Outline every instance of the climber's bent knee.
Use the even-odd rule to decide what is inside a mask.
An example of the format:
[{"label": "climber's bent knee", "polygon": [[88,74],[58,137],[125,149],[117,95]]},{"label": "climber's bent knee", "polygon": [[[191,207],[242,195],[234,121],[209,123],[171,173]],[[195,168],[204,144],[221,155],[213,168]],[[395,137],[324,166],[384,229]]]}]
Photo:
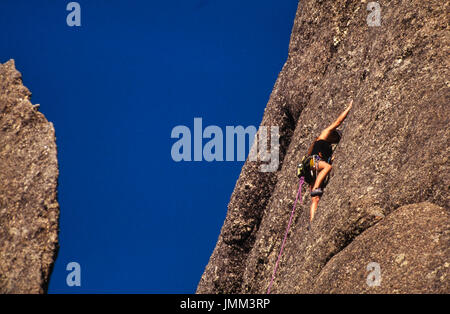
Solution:
[{"label": "climber's bent knee", "polygon": [[332,166],[328,163],[324,161],[319,161],[318,166],[318,170],[322,170],[329,171],[332,169]]}]

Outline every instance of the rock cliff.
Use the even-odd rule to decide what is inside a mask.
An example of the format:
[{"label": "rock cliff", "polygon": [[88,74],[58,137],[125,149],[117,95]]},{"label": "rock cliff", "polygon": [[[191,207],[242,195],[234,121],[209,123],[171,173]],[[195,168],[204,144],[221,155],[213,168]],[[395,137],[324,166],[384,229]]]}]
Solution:
[{"label": "rock cliff", "polygon": [[32,105],[30,101],[31,93],[22,83],[21,75],[15,68],[14,60],[10,60],[4,64],[0,64],[0,293],[45,293],[47,289],[49,278],[58,248],[58,229],[59,207],[57,200],[57,189],[58,169],[56,141],[54,128],[38,110],[39,105]]},{"label": "rock cliff", "polygon": [[[449,47],[448,20],[449,4],[438,0],[380,1],[381,26],[368,26],[367,0],[301,0],[299,4],[291,35],[288,58],[276,82],[263,116],[261,126],[280,126],[280,166],[275,173],[261,173],[258,162],[246,161],[229,202],[227,215],[216,246],[197,288],[197,293],[266,293],[271,278],[297,190],[296,166],[320,131],[334,121],[350,99],[354,100],[353,108],[341,129],[343,137],[335,152],[332,175],[318,208],[311,230],[307,230],[309,215],[310,197],[304,188],[303,204],[297,208],[280,264],[272,288],[273,293],[450,293],[450,234],[449,201],[450,174],[449,167]],[[371,263],[379,264],[381,280],[377,286],[367,284]]]}]

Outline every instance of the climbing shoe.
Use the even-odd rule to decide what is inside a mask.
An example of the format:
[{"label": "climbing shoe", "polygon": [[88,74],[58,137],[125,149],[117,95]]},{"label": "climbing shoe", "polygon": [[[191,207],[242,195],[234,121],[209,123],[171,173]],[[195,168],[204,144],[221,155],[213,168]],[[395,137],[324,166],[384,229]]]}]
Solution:
[{"label": "climbing shoe", "polygon": [[320,188],[318,188],[316,189],[312,191],[311,190],[311,195],[312,197],[317,196],[321,196],[323,194],[323,190]]}]

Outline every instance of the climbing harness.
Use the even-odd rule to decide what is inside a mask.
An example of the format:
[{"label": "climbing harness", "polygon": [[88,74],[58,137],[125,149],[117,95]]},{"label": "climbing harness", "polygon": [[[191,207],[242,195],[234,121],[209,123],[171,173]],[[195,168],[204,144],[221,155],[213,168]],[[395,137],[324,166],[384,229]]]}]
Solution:
[{"label": "climbing harness", "polygon": [[301,192],[302,186],[304,182],[304,177],[300,177],[299,184],[299,188],[293,207],[289,221],[284,237],[280,251],[275,265],[270,283],[268,287],[267,294],[270,294],[271,289],[275,276],[283,251],[287,237],[292,221],[294,215],[297,202],[298,199],[300,198],[302,204]]},{"label": "climbing harness", "polygon": [[[308,156],[303,156],[301,163],[297,167],[297,177],[304,177],[307,184],[313,185],[317,177],[319,170],[319,164],[320,160],[324,160],[318,155],[312,155]],[[332,157],[338,145],[337,143],[332,150],[330,157],[326,160],[325,160],[328,164],[332,164]],[[326,186],[330,178],[330,172],[324,180],[322,186]],[[346,124],[342,127],[342,131],[338,130],[339,137],[342,138],[343,132],[345,130]]]},{"label": "climbing harness", "polygon": [[[314,182],[316,182],[316,179],[319,172],[319,163],[322,159],[317,155],[313,155],[309,156],[305,156],[302,158],[302,162],[298,164],[297,169],[297,177],[304,177],[304,181],[310,185],[314,185]],[[323,181],[322,186],[326,186],[330,178],[330,174],[328,174]],[[327,159],[327,163],[331,164],[331,157]]]},{"label": "climbing harness", "polygon": [[321,159],[320,156],[316,155],[312,155],[310,156],[305,156],[302,158],[302,162],[298,165],[297,170],[297,175],[299,178],[304,177],[304,181],[310,185],[314,184],[315,181],[317,177],[318,171],[319,163]]}]

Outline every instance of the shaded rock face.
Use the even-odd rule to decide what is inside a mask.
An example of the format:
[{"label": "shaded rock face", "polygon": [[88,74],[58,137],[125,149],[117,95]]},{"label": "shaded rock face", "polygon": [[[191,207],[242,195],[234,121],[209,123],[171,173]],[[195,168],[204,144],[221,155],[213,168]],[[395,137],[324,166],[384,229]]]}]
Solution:
[{"label": "shaded rock face", "polygon": [[0,293],[42,293],[46,292],[52,267],[56,256],[58,245],[58,229],[59,207],[57,200],[57,185],[58,173],[57,150],[53,125],[47,121],[43,114],[37,111],[38,106],[30,104],[31,92],[22,85],[21,75],[15,68],[14,60],[11,60],[4,64],[0,64]]},{"label": "shaded rock face", "polygon": [[[197,288],[197,293],[265,293],[270,282],[297,190],[296,167],[311,143],[345,108],[350,99],[354,100],[353,108],[342,126],[343,137],[336,149],[331,178],[319,205],[311,230],[307,230],[309,217],[310,197],[304,188],[303,205],[298,206],[272,288],[272,293],[358,292],[425,292],[448,293],[449,257],[449,146],[449,73],[447,19],[449,4],[438,0],[378,1],[381,8],[381,27],[367,26],[367,1],[346,0],[320,1],[300,1],[292,32],[288,58],[276,82],[260,125],[280,127],[280,167],[274,173],[260,173],[257,162],[246,161],[231,197],[226,218],[216,246]],[[380,286],[371,286],[366,283],[367,266],[371,261],[380,264],[382,279]]]}]

